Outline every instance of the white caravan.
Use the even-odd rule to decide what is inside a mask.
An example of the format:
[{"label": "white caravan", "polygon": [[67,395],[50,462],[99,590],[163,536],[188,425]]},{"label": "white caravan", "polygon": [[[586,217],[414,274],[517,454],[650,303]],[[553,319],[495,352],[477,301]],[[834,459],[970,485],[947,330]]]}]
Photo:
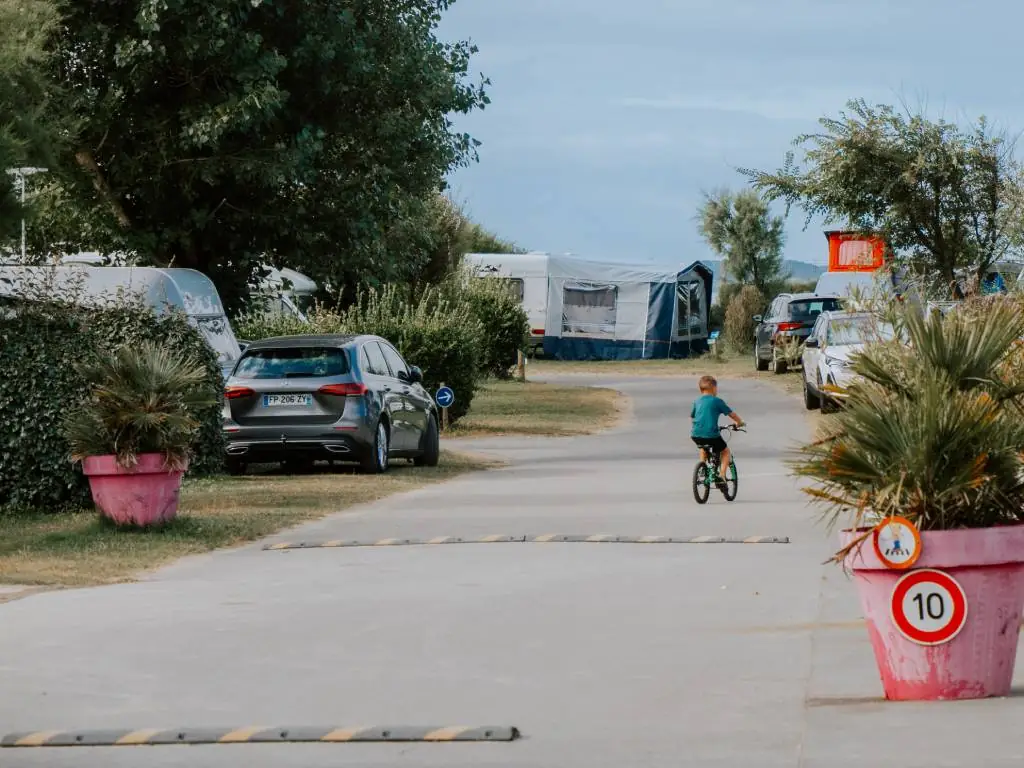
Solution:
[{"label": "white caravan", "polygon": [[548,275],[550,255],[541,251],[522,254],[467,254],[464,261],[473,268],[478,276],[506,280],[511,293],[519,300],[527,314],[530,326],[531,342],[531,351],[536,351],[542,347],[546,324],[548,296]]},{"label": "white caravan", "polygon": [[97,306],[120,295],[139,298],[159,313],[175,308],[183,312],[216,354],[226,377],[242,353],[215,286],[206,275],[192,269],[137,267],[96,267],[79,264],[64,266],[42,267],[0,266],[0,297],[30,299],[37,297],[41,288],[49,295],[86,306]]},{"label": "white caravan", "polygon": [[[305,322],[306,318],[304,313],[308,308],[318,288],[317,284],[304,274],[288,268],[278,269],[264,264],[265,275],[256,285],[252,297],[261,301],[263,311],[271,315],[292,315]],[[63,256],[60,260],[61,265],[83,264],[97,267],[104,266],[114,266],[123,267],[132,265],[130,258],[122,253],[103,255],[96,252],[82,252]]]}]

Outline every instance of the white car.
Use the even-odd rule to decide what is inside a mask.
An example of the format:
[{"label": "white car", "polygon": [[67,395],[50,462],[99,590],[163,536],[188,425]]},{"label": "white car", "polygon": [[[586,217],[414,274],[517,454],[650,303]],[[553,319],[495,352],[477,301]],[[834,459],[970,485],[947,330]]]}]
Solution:
[{"label": "white car", "polygon": [[890,324],[881,320],[874,313],[832,311],[820,313],[805,343],[803,354],[803,391],[805,405],[809,411],[820,407],[824,413],[833,412],[846,396],[845,390],[856,375],[850,369],[850,357],[870,341],[891,339],[894,333]]}]

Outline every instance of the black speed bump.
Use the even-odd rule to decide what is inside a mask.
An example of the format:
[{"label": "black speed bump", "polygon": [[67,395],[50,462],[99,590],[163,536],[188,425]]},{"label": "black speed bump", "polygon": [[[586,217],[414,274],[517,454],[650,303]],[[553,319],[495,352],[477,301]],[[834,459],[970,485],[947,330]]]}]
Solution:
[{"label": "black speed bump", "polygon": [[511,742],[520,736],[518,729],[512,726],[455,726],[283,727],[250,726],[235,728],[210,728],[61,731],[40,731],[6,734],[0,741],[0,748],[50,747],[196,745],[246,743],[327,743],[376,742]]},{"label": "black speed bump", "polygon": [[789,537],[763,536],[738,537],[699,536],[695,537],[651,536],[623,536],[607,534],[581,535],[548,534],[540,535],[523,535],[513,536],[497,534],[482,537],[468,538],[442,536],[428,539],[391,538],[371,541],[347,540],[338,539],[318,541],[281,542],[264,545],[263,549],[268,551],[302,549],[386,547],[401,546],[432,546],[458,544],[511,543],[569,543],[640,544],[790,544]]}]

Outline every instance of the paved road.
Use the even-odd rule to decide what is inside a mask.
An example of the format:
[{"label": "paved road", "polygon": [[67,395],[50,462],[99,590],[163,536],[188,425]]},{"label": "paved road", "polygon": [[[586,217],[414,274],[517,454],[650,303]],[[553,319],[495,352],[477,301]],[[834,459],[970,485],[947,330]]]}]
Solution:
[{"label": "paved road", "polygon": [[265,552],[253,547],[185,560],[140,583],[38,595],[0,606],[0,730],[235,725],[515,724],[525,737],[512,744],[410,745],[292,745],[0,751],[3,766],[385,766],[511,768],[550,766],[730,766],[844,768],[867,764],[905,768],[1019,765],[1024,752],[1024,698],[959,704],[884,704],[851,586],[837,569],[820,565],[832,548],[783,467],[781,449],[806,436],[808,424],[798,400],[752,382],[728,382],[722,392],[752,427],[733,441],[741,471],[740,499],[729,506],[717,494],[705,508],[696,506],[689,492],[691,451],[683,434],[693,381],[653,379],[612,383],[633,396],[633,419],[615,432],[579,439],[483,441],[472,447],[508,457],[509,467],[457,480],[307,526],[281,539],[418,537],[545,533],[719,536],[789,535],[791,545],[710,545],[500,544]]}]

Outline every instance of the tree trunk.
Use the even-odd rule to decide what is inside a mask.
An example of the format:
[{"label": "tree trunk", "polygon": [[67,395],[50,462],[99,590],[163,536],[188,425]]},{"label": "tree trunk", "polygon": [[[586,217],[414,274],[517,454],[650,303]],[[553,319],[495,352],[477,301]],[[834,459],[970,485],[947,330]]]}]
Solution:
[{"label": "tree trunk", "polygon": [[106,181],[91,151],[81,150],[75,154],[76,163],[91,176],[95,188],[103,200],[107,203],[121,227],[126,230],[131,228],[131,222],[122,205],[113,192]]}]

